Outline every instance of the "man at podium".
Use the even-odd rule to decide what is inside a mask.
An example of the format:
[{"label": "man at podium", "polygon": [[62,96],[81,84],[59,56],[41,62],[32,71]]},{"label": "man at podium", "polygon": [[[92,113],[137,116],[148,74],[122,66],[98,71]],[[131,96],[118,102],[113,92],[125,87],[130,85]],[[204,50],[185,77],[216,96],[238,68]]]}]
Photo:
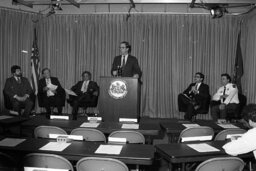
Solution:
[{"label": "man at podium", "polygon": [[129,43],[125,41],[124,41],[120,43],[120,51],[121,55],[115,57],[112,65],[111,74],[113,76],[131,77],[140,78],[142,74],[142,72],[139,66],[137,58],[131,55],[130,56],[131,51],[131,47]]}]

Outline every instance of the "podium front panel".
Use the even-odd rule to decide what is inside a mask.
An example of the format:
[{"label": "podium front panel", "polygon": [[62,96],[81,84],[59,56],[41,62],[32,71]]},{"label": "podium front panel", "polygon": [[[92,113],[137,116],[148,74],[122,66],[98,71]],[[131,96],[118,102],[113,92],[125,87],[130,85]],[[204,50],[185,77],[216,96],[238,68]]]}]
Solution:
[{"label": "podium front panel", "polygon": [[99,110],[101,116],[102,116],[104,121],[118,121],[120,117],[121,118],[135,118],[139,119],[140,99],[140,95],[138,79],[130,77],[100,77],[100,87]]}]

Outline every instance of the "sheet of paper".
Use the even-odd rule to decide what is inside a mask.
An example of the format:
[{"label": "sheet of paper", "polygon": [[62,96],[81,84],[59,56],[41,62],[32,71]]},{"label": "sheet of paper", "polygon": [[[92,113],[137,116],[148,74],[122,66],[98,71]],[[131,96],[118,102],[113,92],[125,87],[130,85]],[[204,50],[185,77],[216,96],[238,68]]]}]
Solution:
[{"label": "sheet of paper", "polygon": [[232,124],[218,124],[219,126],[226,129],[233,128],[240,128]]},{"label": "sheet of paper", "polygon": [[55,151],[62,151],[70,145],[71,143],[56,142],[50,142],[48,143],[39,149],[40,150]]},{"label": "sheet of paper", "polygon": [[3,146],[14,147],[19,144],[26,140],[26,139],[12,138],[6,138],[0,141],[0,146]]},{"label": "sheet of paper", "polygon": [[220,150],[205,143],[202,143],[198,144],[188,144],[186,145],[193,149],[199,152],[211,152],[220,151]]},{"label": "sheet of paper", "polygon": [[100,123],[92,122],[84,122],[84,123],[80,125],[80,127],[84,127],[93,128],[97,128],[98,127]]},{"label": "sheet of paper", "polygon": [[200,127],[200,125],[196,124],[182,124],[183,126],[187,128]]},{"label": "sheet of paper", "polygon": [[123,146],[121,145],[100,145],[96,151],[94,152],[97,154],[112,154],[119,155],[121,151]]},{"label": "sheet of paper", "polygon": [[12,116],[2,115],[0,116],[0,120],[9,119],[10,118],[14,118]]},{"label": "sheet of paper", "polygon": [[51,91],[56,90],[58,86],[50,83],[50,84],[47,85],[47,86]]},{"label": "sheet of paper", "polygon": [[70,171],[67,169],[59,169],[47,168],[43,168],[39,167],[41,168],[37,167],[24,167],[24,171]]},{"label": "sheet of paper", "polygon": [[74,91],[67,89],[65,89],[65,92],[70,95],[77,96],[77,95]]},{"label": "sheet of paper", "polygon": [[122,124],[122,127],[120,128],[125,129],[139,129],[139,124]]}]

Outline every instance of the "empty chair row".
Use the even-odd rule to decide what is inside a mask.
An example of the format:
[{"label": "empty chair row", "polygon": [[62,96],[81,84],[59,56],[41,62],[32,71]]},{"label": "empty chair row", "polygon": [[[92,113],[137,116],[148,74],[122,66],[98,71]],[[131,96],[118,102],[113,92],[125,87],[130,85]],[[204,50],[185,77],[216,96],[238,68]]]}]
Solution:
[{"label": "empty chair row", "polygon": [[[106,138],[104,134],[100,131],[96,129],[84,128],[77,128],[73,130],[72,130],[70,134],[71,135],[81,135],[85,141],[95,141],[106,142]],[[123,131],[119,130],[121,131],[115,131],[110,134],[109,137],[126,138],[126,141],[129,143],[138,143],[145,144],[145,138],[140,132],[134,131]],[[39,126],[35,128],[34,133],[35,138],[49,138],[49,134],[60,134],[67,135],[67,132],[61,128],[53,126]]]},{"label": "empty chair row", "polygon": [[[52,154],[31,153],[26,156],[24,160],[24,166],[27,167],[49,168],[56,169],[66,169],[70,171],[74,171],[74,169],[71,163],[65,158],[61,156]],[[81,159],[76,163],[76,170],[79,171],[127,171],[129,170],[127,166],[123,162],[116,159],[109,158],[89,157],[85,157]],[[222,157],[220,158],[213,158],[205,161],[198,165],[195,171],[234,171],[234,170],[238,171],[242,171],[244,167],[245,163],[240,158],[234,157]]]},{"label": "empty chair row", "polygon": [[[182,131],[179,136],[178,142],[190,141],[207,140],[212,140],[214,136],[214,131],[211,127],[201,126],[199,127],[195,127],[187,128]],[[246,130],[237,128],[238,129],[227,129],[220,132],[215,136],[214,140],[226,140],[229,135],[240,134],[242,134],[246,132]]]}]

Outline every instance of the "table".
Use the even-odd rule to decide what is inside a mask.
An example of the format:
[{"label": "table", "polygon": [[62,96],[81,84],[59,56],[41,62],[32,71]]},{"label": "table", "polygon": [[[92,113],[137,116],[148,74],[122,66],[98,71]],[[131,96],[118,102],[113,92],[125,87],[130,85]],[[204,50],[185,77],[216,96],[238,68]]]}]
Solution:
[{"label": "table", "polygon": [[[21,123],[28,120],[28,118],[21,117],[19,116],[2,115],[0,115],[2,117],[4,117],[0,119],[0,127],[2,128],[3,132],[4,135],[8,129],[9,128],[15,126],[20,126]],[[7,118],[5,118],[5,116],[9,117]]]},{"label": "table", "polygon": [[[51,120],[47,119],[43,116],[36,116],[21,124],[21,130],[25,129],[30,131],[33,136],[33,131],[36,127],[41,125],[56,126],[61,128],[67,131],[67,132],[71,132],[74,129],[80,127],[81,123],[87,122],[87,118],[86,117],[80,118],[77,119],[79,120],[63,120],[53,119]],[[131,129],[142,133],[145,137],[146,135],[147,142],[151,142],[152,137],[153,137],[158,135],[160,131],[160,127],[158,123],[139,123],[139,129]],[[97,129],[108,135],[109,134],[114,131],[121,130],[130,130],[128,129],[122,129],[122,123],[112,122],[101,122],[99,126],[94,129]]]},{"label": "table", "polygon": [[151,165],[153,161],[154,157],[155,150],[153,145],[137,144],[124,144],[120,154],[119,155],[101,154],[96,154],[94,153],[99,146],[104,143],[94,142],[76,141],[72,141],[70,146],[67,147],[67,148],[60,152],[54,151],[47,151],[39,150],[41,147],[54,140],[44,139],[27,138],[26,140],[14,147],[12,147],[0,146],[0,151],[7,152],[12,152],[19,153],[23,155],[25,155],[29,153],[47,153],[60,155],[68,159],[69,160],[77,161],[84,157],[103,157],[114,158],[122,161],[127,164],[144,165]]},{"label": "table", "polygon": [[[225,129],[215,123],[213,120],[197,120],[194,122],[192,122],[184,120],[180,120],[174,119],[173,121],[165,122],[161,122],[160,125],[163,130],[168,134],[170,138],[170,142],[177,142],[177,138],[181,132],[181,131],[185,129],[186,127],[181,124],[197,124],[201,126],[207,126],[213,128],[213,129],[216,134],[221,131]],[[240,123],[230,123],[238,127],[243,129],[247,129]]]},{"label": "table", "polygon": [[[226,157],[230,155],[226,154],[222,146],[228,142],[226,141],[212,141],[210,142],[204,142],[220,150],[221,151],[213,152],[198,152],[195,150],[191,148],[187,144],[183,143],[182,143],[160,144],[155,146],[157,154],[158,154],[166,160],[167,160],[169,164],[170,170],[172,169],[172,165],[175,164],[181,163],[182,165],[182,170],[185,170],[185,163],[194,162],[201,162],[207,160],[211,158],[220,157]],[[238,157],[243,158],[252,158],[253,154],[252,153],[248,153],[248,154],[239,155]],[[191,143],[189,144],[193,144],[195,143]],[[201,143],[203,142],[198,142]]]}]

